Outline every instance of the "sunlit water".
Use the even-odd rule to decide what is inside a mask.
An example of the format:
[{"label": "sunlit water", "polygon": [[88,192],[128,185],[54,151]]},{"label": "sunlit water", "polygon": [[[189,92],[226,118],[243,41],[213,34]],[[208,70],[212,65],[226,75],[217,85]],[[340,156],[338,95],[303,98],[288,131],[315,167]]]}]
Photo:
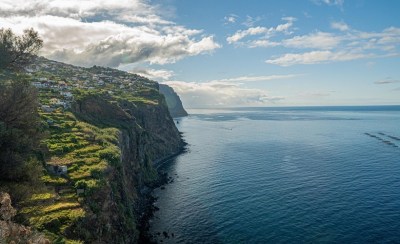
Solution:
[{"label": "sunlit water", "polygon": [[[178,129],[184,133],[184,138],[189,145],[188,152],[163,165],[163,169],[174,179],[173,183],[166,185],[164,189],[156,189],[154,195],[159,198],[156,204],[160,209],[153,218],[151,230],[162,243],[309,243],[313,242],[338,243],[381,243],[400,242],[400,106],[390,107],[271,108],[236,109],[230,110],[190,110],[191,116],[179,120]],[[163,236],[162,231],[168,232],[169,238]]]}]

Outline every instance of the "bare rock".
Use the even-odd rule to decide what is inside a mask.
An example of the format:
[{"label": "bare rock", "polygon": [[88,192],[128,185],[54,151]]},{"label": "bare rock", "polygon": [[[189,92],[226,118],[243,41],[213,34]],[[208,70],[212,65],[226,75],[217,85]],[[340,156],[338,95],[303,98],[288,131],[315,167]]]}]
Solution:
[{"label": "bare rock", "polygon": [[28,227],[14,223],[10,220],[16,215],[16,210],[12,206],[10,195],[7,193],[0,193],[0,205],[1,203],[0,210],[0,225],[0,243],[18,243],[41,244],[50,244],[50,241],[44,237],[44,235],[35,231],[32,231],[30,227]]},{"label": "bare rock", "polygon": [[1,203],[0,212],[0,218],[6,221],[10,221],[16,214],[16,210],[11,206],[11,199],[9,194],[7,193],[0,193],[0,205]]}]

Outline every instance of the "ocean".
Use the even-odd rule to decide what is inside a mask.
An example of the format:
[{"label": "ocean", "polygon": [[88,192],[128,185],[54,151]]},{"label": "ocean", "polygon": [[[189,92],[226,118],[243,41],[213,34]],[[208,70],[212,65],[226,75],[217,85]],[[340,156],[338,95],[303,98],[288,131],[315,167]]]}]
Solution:
[{"label": "ocean", "polygon": [[159,209],[151,220],[151,231],[158,242],[167,243],[400,243],[400,106],[368,106],[362,107],[303,107],[281,108],[189,109],[190,116],[176,119],[177,126],[189,146],[186,152],[162,165],[161,170],[167,172],[173,182],[155,190],[153,194],[159,199],[154,203]]}]

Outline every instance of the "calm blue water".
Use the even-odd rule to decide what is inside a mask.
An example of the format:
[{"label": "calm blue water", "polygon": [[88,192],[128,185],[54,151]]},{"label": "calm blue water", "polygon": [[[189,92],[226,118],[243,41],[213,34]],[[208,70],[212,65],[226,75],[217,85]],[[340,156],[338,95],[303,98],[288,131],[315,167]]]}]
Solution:
[{"label": "calm blue water", "polygon": [[165,243],[348,243],[400,243],[400,106],[390,107],[246,108],[227,110],[190,110],[191,116],[179,120],[178,129],[184,133],[184,139],[189,143],[188,152],[162,166],[175,181],[167,185],[164,190],[156,189],[154,195],[160,198],[155,204],[161,209],[155,213],[151,229],[153,233],[167,231],[173,238],[166,239],[162,235],[157,238]]}]

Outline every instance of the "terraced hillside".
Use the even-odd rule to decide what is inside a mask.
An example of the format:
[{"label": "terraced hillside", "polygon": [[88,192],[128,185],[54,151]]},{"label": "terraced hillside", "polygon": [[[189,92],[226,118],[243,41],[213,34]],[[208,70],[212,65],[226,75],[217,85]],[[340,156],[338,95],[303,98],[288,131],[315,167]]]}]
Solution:
[{"label": "terraced hillside", "polygon": [[[26,69],[26,76],[39,91],[39,112],[42,122],[42,128],[46,135],[43,141],[43,175],[41,179],[45,186],[44,190],[34,194],[20,205],[19,218],[24,220],[24,224],[29,225],[44,233],[55,243],[109,243],[113,242],[124,243],[136,242],[139,235],[137,223],[144,210],[149,187],[157,180],[158,174],[154,167],[155,162],[181,150],[183,143],[167,108],[164,97],[159,92],[157,83],[136,75],[112,69],[99,67],[85,68],[60,63],[42,58],[38,58],[37,62]],[[2,74],[10,77],[10,74]]]}]

